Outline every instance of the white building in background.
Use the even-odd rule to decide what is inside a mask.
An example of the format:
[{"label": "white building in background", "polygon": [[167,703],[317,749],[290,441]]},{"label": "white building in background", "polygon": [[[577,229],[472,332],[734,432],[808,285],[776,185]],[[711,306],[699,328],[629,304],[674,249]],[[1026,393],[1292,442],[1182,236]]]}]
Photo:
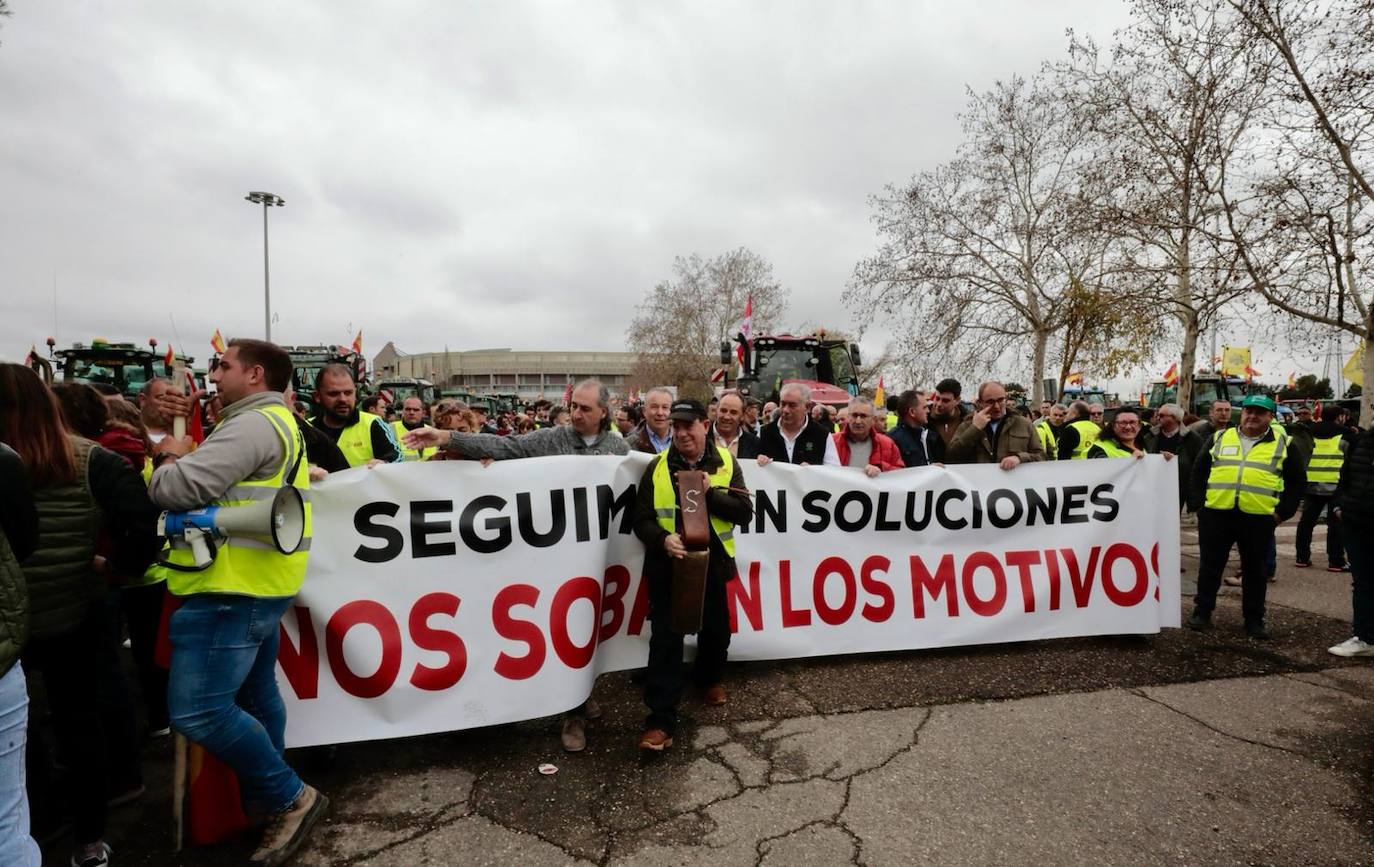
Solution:
[{"label": "white building in background", "polygon": [[599,379],[615,394],[624,394],[637,354],[630,352],[520,351],[504,348],[407,354],[388,341],[372,360],[374,378],[405,377],[428,380],[444,390],[465,391],[477,394],[515,394],[524,402],[543,397],[556,403],[561,400],[567,384],[589,378]]}]

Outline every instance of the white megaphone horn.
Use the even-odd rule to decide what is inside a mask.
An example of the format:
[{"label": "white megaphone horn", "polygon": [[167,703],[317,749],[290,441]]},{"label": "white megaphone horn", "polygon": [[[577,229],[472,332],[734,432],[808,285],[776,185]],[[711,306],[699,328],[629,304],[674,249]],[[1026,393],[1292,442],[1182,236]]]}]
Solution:
[{"label": "white megaphone horn", "polygon": [[[228,537],[246,537],[268,542],[281,554],[294,554],[303,542],[305,530],[305,511],[303,497],[297,488],[288,485],[279,488],[273,498],[241,506],[210,506],[182,512],[162,512],[158,522],[158,532],[175,547],[192,549],[196,569],[205,569],[216,557],[216,542]],[[163,560],[162,565],[178,567]]]}]

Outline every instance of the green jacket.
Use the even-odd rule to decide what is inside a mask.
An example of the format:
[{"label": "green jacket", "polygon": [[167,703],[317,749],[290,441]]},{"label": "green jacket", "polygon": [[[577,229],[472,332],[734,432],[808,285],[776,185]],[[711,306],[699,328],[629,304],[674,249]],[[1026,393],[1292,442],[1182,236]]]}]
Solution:
[{"label": "green jacket", "polygon": [[24,465],[18,455],[7,446],[0,444],[0,676],[6,674],[19,656],[27,637],[28,623],[28,591],[20,563],[22,559],[31,555],[37,543],[38,533],[37,517],[29,490]]},{"label": "green jacket", "polygon": [[35,637],[49,637],[77,629],[84,621],[91,606],[102,600],[106,591],[105,581],[90,568],[103,528],[110,570],[123,574],[141,574],[154,559],[160,544],[155,528],[158,512],[149,500],[140,475],[120,457],[83,438],[71,437],[79,468],[75,483],[51,486],[33,492],[39,520],[39,547],[23,564],[30,602],[30,634]]}]

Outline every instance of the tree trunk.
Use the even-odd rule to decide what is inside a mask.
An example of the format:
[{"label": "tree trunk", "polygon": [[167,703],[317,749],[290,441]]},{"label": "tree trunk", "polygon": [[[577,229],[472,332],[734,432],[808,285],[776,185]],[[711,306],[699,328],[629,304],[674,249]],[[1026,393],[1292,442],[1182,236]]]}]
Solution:
[{"label": "tree trunk", "polygon": [[1374,346],[1371,346],[1371,336],[1374,336],[1374,303],[1367,308],[1365,324],[1364,352],[1362,369],[1363,375],[1363,382],[1361,389],[1359,425],[1364,428],[1369,428],[1374,419]]},{"label": "tree trunk", "polygon": [[1194,311],[1189,311],[1189,315],[1183,318],[1183,347],[1179,370],[1179,381],[1177,402],[1186,414],[1192,411],[1191,405],[1193,385],[1193,377],[1196,366],[1196,351],[1200,333],[1198,318]]},{"label": "tree trunk", "polygon": [[1199,315],[1191,296],[1190,234],[1185,226],[1178,250],[1178,267],[1175,293],[1179,309],[1178,317],[1183,330],[1184,340],[1179,372],[1178,403],[1186,414],[1191,410],[1194,371],[1196,367],[1196,348],[1199,335]]},{"label": "tree trunk", "polygon": [[1043,382],[1046,363],[1047,347],[1050,336],[1049,332],[1043,329],[1036,331],[1032,363],[1032,382],[1031,407],[1038,409],[1044,397]]}]

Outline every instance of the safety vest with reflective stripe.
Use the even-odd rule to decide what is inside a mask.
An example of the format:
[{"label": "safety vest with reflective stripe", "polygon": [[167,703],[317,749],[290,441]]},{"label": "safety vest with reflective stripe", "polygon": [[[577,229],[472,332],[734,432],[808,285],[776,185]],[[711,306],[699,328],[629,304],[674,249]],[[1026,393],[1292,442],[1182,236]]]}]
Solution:
[{"label": "safety vest with reflective stripe", "polygon": [[360,411],[358,420],[341,432],[337,442],[338,447],[351,467],[364,465],[375,457],[372,441],[372,424],[381,421],[380,417],[370,413]]},{"label": "safety vest with reflective stripe", "polygon": [[1107,438],[1100,438],[1093,445],[1093,447],[1103,452],[1107,458],[1131,458],[1135,457],[1135,452],[1125,448],[1115,441]]},{"label": "safety vest with reflective stripe", "polygon": [[[285,406],[275,405],[253,409],[270,420],[283,444],[283,461],[272,477],[262,480],[243,480],[234,485],[221,497],[208,504],[222,507],[241,506],[273,498],[285,483],[300,489],[304,502],[304,537],[295,554],[283,555],[270,542],[246,536],[231,536],[218,541],[215,560],[206,568],[198,571],[168,571],[168,590],[178,596],[202,593],[225,593],[261,597],[290,597],[297,593],[304,578],[312,533],[312,509],[309,497],[309,466],[304,454],[304,442],[292,413]],[[190,549],[172,548],[168,560],[187,567],[195,564]],[[294,467],[294,478],[287,480],[286,475]]]},{"label": "safety vest with reflective stripe", "polygon": [[[150,586],[167,580],[170,570],[154,561],[145,571],[141,577],[130,578],[128,583],[132,586]],[[146,456],[141,472],[141,476],[146,486],[150,481],[153,470],[151,458]],[[163,547],[164,552],[171,549],[165,541]]]},{"label": "safety vest with reflective stripe", "polygon": [[1342,435],[1314,440],[1314,447],[1307,469],[1307,481],[1311,484],[1327,483],[1337,485],[1344,459],[1344,454],[1341,449]]},{"label": "safety vest with reflective stripe", "polygon": [[[668,465],[667,454],[658,456],[652,477],[654,510],[659,525],[669,533],[677,533],[677,515],[679,507]],[[727,449],[716,445],[723,464],[716,472],[709,475],[709,483],[712,488],[728,489],[733,477],[734,459]],[[734,526],[731,522],[710,515],[710,523],[714,534],[720,541],[727,555],[731,558],[735,557]]]},{"label": "safety vest with reflective stripe", "polygon": [[403,461],[418,461],[426,459],[438,450],[434,447],[427,447],[417,450],[404,447],[404,437],[409,431],[401,420],[392,421],[390,426],[394,433]]},{"label": "safety vest with reflective stripe", "polygon": [[1271,426],[1272,438],[1256,443],[1244,454],[1238,429],[1231,427],[1215,434],[1211,451],[1211,468],[1208,480],[1205,506],[1210,509],[1227,510],[1238,508],[1246,514],[1273,515],[1283,491],[1282,468],[1289,440],[1287,433],[1277,426]]},{"label": "safety vest with reflective stripe", "polygon": [[1090,420],[1079,420],[1068,425],[1078,433],[1079,441],[1071,456],[1072,459],[1086,459],[1088,450],[1097,440],[1100,435],[1101,429],[1098,424]]},{"label": "safety vest with reflective stripe", "polygon": [[1052,459],[1057,459],[1057,441],[1051,423],[1046,419],[1042,419],[1035,424],[1035,428],[1040,438],[1042,446],[1048,458]]}]

